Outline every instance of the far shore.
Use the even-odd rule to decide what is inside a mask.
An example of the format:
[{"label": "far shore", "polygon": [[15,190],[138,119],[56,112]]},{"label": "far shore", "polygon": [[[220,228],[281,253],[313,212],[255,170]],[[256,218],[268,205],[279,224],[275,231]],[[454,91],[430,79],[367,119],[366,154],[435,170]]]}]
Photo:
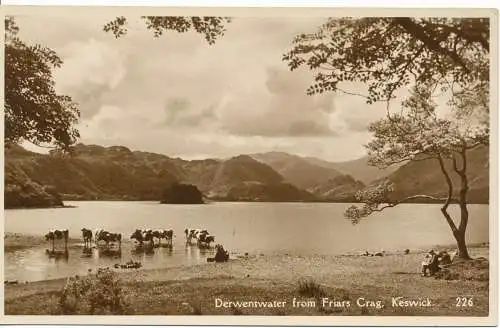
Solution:
[{"label": "far shore", "polygon": [[[263,201],[241,200],[229,200],[211,199],[207,200],[203,203],[187,203],[183,204],[165,203],[161,203],[160,200],[142,200],[118,199],[112,198],[114,199],[64,199],[64,202],[151,202],[156,203],[159,205],[208,205],[216,203],[291,203],[306,203],[310,204],[319,203],[344,204],[363,204],[362,202],[342,200],[338,201],[329,200],[289,201]],[[5,210],[16,210],[57,209],[78,208],[78,206],[72,205],[64,205],[62,206],[46,206],[34,207],[30,206],[22,207],[9,207],[3,209]],[[404,203],[406,204],[441,204],[441,202],[435,201],[422,202],[413,201]],[[468,205],[489,205],[489,203],[481,203],[468,203]]]},{"label": "far shore", "polygon": [[60,209],[73,208],[77,208],[77,206],[69,205],[65,205],[59,206],[61,205],[57,206],[34,206],[16,207],[7,207],[3,209],[6,210],[25,210],[34,209],[32,210],[41,209]]}]

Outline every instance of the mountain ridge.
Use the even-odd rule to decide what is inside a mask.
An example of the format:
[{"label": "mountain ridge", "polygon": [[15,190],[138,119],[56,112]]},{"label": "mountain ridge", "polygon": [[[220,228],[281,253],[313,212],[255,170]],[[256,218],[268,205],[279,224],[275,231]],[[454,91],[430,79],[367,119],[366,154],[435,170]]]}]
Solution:
[{"label": "mountain ridge", "polygon": [[[61,200],[160,200],[165,189],[175,183],[195,185],[206,198],[219,201],[261,201],[356,202],[355,196],[356,192],[381,179],[392,179],[396,186],[395,197],[403,197],[415,192],[442,195],[444,183],[432,163],[412,162],[402,164],[392,171],[385,171],[382,177],[372,175],[376,180],[367,183],[356,176],[337,170],[339,163],[325,161],[315,158],[307,158],[281,152],[274,152],[235,156],[227,159],[209,159],[186,160],[155,153],[131,150],[122,146],[105,146],[77,144],[70,155],[54,151],[48,154],[41,154],[29,151],[17,145],[5,146],[5,199],[15,207],[19,207],[23,199],[35,206],[58,206]],[[470,201],[483,203],[488,201],[489,176],[488,153],[486,148],[473,151],[468,158],[471,162],[469,173],[471,189],[469,195]],[[358,168],[351,168],[352,173],[366,165],[366,158],[360,158]],[[350,162],[339,162],[343,165]]]}]

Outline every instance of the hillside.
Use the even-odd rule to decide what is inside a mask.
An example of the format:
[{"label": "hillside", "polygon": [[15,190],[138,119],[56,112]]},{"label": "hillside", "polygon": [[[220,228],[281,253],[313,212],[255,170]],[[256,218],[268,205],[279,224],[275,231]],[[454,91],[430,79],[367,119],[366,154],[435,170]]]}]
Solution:
[{"label": "hillside", "polygon": [[183,175],[167,156],[153,156],[147,153],[133,152],[124,147],[109,147],[76,145],[71,156],[53,152],[50,156],[26,152],[23,155],[17,147],[16,153],[6,149],[5,159],[6,165],[6,172],[21,172],[37,183],[54,186],[64,199],[109,200],[117,199],[132,200],[156,200],[160,198],[164,188],[176,181]]},{"label": "hillside", "polygon": [[[268,201],[291,201],[314,200],[312,195],[293,186],[282,184],[284,178],[270,167],[244,155],[235,157],[225,161],[212,159],[189,161],[174,159],[164,155],[130,150],[119,146],[107,147],[80,144],[75,146],[71,155],[54,152],[48,155],[30,152],[18,146],[11,147],[5,150],[6,194],[7,200],[15,207],[21,206],[19,199],[29,199],[26,195],[22,196],[18,181],[24,181],[22,192],[26,194],[29,186],[30,203],[45,203],[49,206],[57,204],[48,201],[49,196],[43,186],[53,186],[52,191],[56,190],[62,199],[71,200],[160,200],[166,188],[177,182],[194,185],[207,197],[216,199],[247,200],[264,199]],[[33,188],[39,190],[40,200],[35,201]]]},{"label": "hillside", "polygon": [[300,189],[288,183],[279,183],[267,184],[256,182],[244,182],[231,187],[225,196],[217,198],[220,200],[231,201],[250,201],[273,202],[293,202],[316,201],[318,198],[306,191]]},{"label": "hillside", "polygon": [[[38,183],[32,180],[23,170],[18,168],[17,165],[6,160],[4,174],[4,208],[38,208],[64,206],[61,198],[54,187]],[[21,148],[14,146],[9,148],[6,145],[6,152],[16,153],[20,157],[24,157],[28,159],[36,155]]]},{"label": "hillside", "polygon": [[290,183],[301,189],[306,189],[314,188],[327,181],[343,174],[343,173],[335,169],[322,166],[316,165],[301,157],[281,152],[267,152],[269,153],[252,154],[251,156],[255,159],[270,166],[284,177],[285,181]]},{"label": "hillside", "polygon": [[313,164],[318,166],[335,170],[339,171],[345,174],[351,175],[365,184],[368,184],[376,180],[378,180],[389,175],[397,170],[402,164],[397,164],[390,167],[384,169],[380,169],[376,167],[368,165],[368,158],[366,156],[355,160],[343,162],[330,162],[326,161],[313,157],[305,157],[306,160]]},{"label": "hillside", "polygon": [[[438,197],[445,197],[447,188],[446,181],[440,170],[436,160],[425,160],[407,163],[391,174],[386,178],[394,183],[394,199],[400,199],[417,194],[426,194]],[[489,199],[489,147],[483,147],[471,150],[467,154],[468,158],[467,163],[467,173],[469,180],[469,186],[468,201],[474,203],[488,203]],[[459,178],[456,173],[452,172],[452,166],[451,161],[447,161],[446,166],[450,173],[456,193],[458,195],[459,182]]]},{"label": "hillside", "polygon": [[[62,200],[161,200],[166,189],[174,183],[194,185],[207,198],[215,200],[240,201],[313,201],[352,202],[357,191],[364,188],[365,184],[357,176],[343,173],[335,169],[319,166],[339,164],[317,160],[306,159],[293,155],[275,152],[250,156],[242,155],[225,160],[210,159],[189,161],[158,154],[131,150],[118,146],[108,147],[78,144],[71,154],[52,153],[47,155],[30,152],[18,146],[5,147],[5,193],[6,207],[41,207],[62,206]],[[387,176],[395,185],[395,198],[400,199],[410,195],[424,193],[442,197],[445,191],[445,182],[440,172],[431,161],[408,162]],[[468,171],[470,179],[469,201],[483,203],[488,201],[489,176],[488,147],[470,151]],[[453,174],[455,184],[459,182]]]},{"label": "hillside", "polygon": [[315,199],[311,194],[283,181],[283,177],[269,166],[258,161],[249,156],[244,155],[240,155],[223,162],[218,167],[211,184],[208,197],[215,199],[233,201],[239,200],[244,201],[311,201]]},{"label": "hillside", "polygon": [[356,202],[355,196],[358,191],[366,187],[363,182],[356,180],[350,175],[340,175],[325,182],[313,188],[309,189],[310,192],[319,197],[325,200],[339,202]]}]

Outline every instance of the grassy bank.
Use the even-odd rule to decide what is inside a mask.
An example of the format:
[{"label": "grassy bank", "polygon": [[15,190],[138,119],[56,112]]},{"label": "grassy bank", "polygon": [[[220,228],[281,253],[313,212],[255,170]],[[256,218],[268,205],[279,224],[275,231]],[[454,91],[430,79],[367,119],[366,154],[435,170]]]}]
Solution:
[{"label": "grassy bank", "polygon": [[[280,315],[407,315],[488,316],[488,261],[482,261],[480,266],[474,265],[464,268],[468,273],[453,280],[438,279],[420,276],[419,267],[423,254],[419,252],[412,252],[408,255],[392,254],[382,257],[348,256],[311,256],[263,255],[234,260],[227,263],[214,263],[165,269],[121,272],[116,274],[120,281],[121,294],[126,307],[124,314],[160,314],[181,315],[190,314],[219,315],[223,314]],[[24,285],[5,285],[5,314],[61,314],[59,303],[61,291],[66,283],[65,279],[28,283]],[[225,301],[273,301],[286,302],[283,307],[264,308],[248,307],[216,307],[216,298]],[[418,300],[429,299],[432,305],[428,307],[407,307],[393,306],[391,298],[400,296],[407,300]],[[471,256],[488,258],[488,247],[471,247]],[[472,298],[472,306],[457,306],[457,298]],[[310,301],[308,307],[293,306],[294,297],[296,301]],[[329,306],[322,307],[323,297],[333,301]],[[367,307],[358,306],[357,302],[374,301]],[[349,302],[350,306],[338,307],[340,301]]]}]

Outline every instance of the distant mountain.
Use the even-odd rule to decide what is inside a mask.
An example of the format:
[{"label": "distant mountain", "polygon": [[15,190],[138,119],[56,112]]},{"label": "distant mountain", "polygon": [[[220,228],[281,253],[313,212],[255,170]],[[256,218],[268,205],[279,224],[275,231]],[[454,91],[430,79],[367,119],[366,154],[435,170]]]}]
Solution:
[{"label": "distant mountain", "polygon": [[[437,160],[432,159],[426,160],[409,162],[385,178],[394,183],[394,199],[398,200],[412,195],[425,194],[437,197],[446,197],[447,193],[447,186],[446,181],[439,168]],[[472,203],[489,203],[489,147],[480,147],[467,152],[467,175],[469,179],[469,183],[468,201]],[[455,189],[455,194],[458,195],[458,191],[460,187],[460,181],[458,175],[452,171],[452,164],[449,159],[446,164]]]},{"label": "distant mountain", "polygon": [[255,159],[270,166],[284,177],[285,181],[290,183],[301,189],[308,189],[316,187],[335,177],[343,175],[343,173],[335,169],[311,163],[310,161],[304,158],[286,153],[280,152],[270,152],[266,153],[252,154],[251,156]]},{"label": "distant mountain", "polygon": [[269,166],[258,161],[247,155],[241,155],[232,158],[221,163],[218,168],[212,181],[208,197],[221,200],[264,201],[311,201],[315,199],[311,194],[283,181],[283,177]]},{"label": "distant mountain", "polygon": [[127,147],[104,147],[92,145],[88,146],[79,144],[75,146],[72,156],[54,152],[49,155],[30,153],[15,145],[15,151],[6,148],[5,153],[6,172],[22,172],[38,184],[54,186],[64,199],[109,200],[117,199],[132,200],[159,200],[165,188],[183,177],[183,172],[166,156],[140,152],[131,152]]},{"label": "distant mountain", "polygon": [[[24,181],[23,185],[40,188],[39,197],[45,199],[38,202],[51,206],[55,204],[48,201],[48,195],[43,186],[53,186],[53,190],[58,190],[56,194],[67,200],[161,200],[165,189],[175,183],[191,184],[197,187],[206,197],[222,200],[308,201],[316,200],[311,194],[296,187],[285,183],[281,175],[268,166],[244,155],[235,157],[225,161],[212,159],[189,161],[158,154],[130,150],[120,146],[106,147],[80,144],[75,146],[71,155],[54,152],[48,155],[30,152],[18,146],[5,147],[6,196],[17,201],[11,201],[13,207],[20,207],[19,199],[29,199],[23,194],[28,186],[21,190],[17,181]],[[30,203],[37,203],[34,196]]]},{"label": "distant mountain", "polygon": [[356,202],[355,196],[358,191],[364,189],[365,185],[363,182],[356,180],[350,175],[340,175],[325,182],[313,188],[309,189],[310,192],[319,197],[325,200],[331,201],[342,202]]},{"label": "distant mountain", "polygon": [[[356,193],[367,185],[356,175],[343,173],[349,168],[351,172],[361,172],[366,163],[366,159],[349,162],[351,167],[345,163],[334,163],[277,152],[238,156],[225,160],[211,159],[188,161],[159,154],[131,150],[120,146],[107,147],[78,144],[70,155],[54,152],[47,155],[30,152],[18,146],[5,145],[5,207],[41,207],[62,205],[61,200],[161,200],[166,189],[176,183],[196,186],[205,198],[228,201],[316,201],[353,202]],[[389,170],[380,174],[395,183],[397,199],[418,193],[425,193],[439,196],[445,193],[445,181],[433,161],[418,161],[405,164],[389,174]],[[470,190],[469,202],[487,202],[489,184],[488,147],[472,150],[468,155],[469,163],[468,169]],[[459,183],[456,175],[452,174],[454,182]],[[346,165],[343,172],[336,168]],[[373,173],[373,178],[379,176]],[[370,181],[365,175],[365,181]]]},{"label": "distant mountain", "polygon": [[313,157],[305,157],[306,160],[313,164],[318,166],[335,170],[339,171],[345,174],[348,174],[363,182],[364,184],[368,184],[376,180],[380,179],[389,175],[396,170],[405,163],[396,164],[384,169],[380,169],[376,167],[368,165],[368,157],[366,156],[361,158],[354,160],[342,162],[331,162],[320,159]]},{"label": "distant mountain", "polygon": [[278,183],[268,184],[256,182],[244,182],[230,188],[225,197],[220,197],[219,200],[236,201],[250,201],[273,202],[293,202],[316,201],[319,199],[307,191],[304,191],[288,183]]}]

